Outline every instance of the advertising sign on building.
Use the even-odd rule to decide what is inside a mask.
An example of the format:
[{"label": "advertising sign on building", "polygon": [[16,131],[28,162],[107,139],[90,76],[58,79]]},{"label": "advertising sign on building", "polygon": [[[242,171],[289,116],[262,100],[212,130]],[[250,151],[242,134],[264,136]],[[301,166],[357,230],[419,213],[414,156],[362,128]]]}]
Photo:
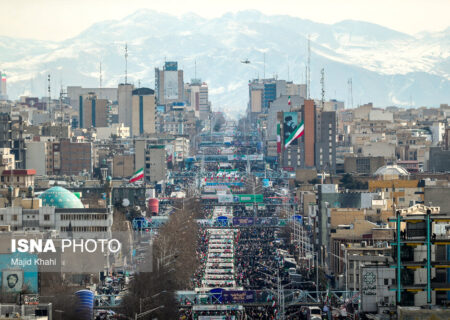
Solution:
[{"label": "advertising sign on building", "polygon": [[233,225],[238,225],[242,226],[249,225],[253,225],[254,223],[254,218],[252,217],[233,217]]},{"label": "advertising sign on building", "polygon": [[223,291],[222,294],[222,298],[225,303],[251,303],[255,301],[255,291],[247,290],[245,291]]},{"label": "advertising sign on building", "polygon": [[218,197],[218,202],[221,203],[232,203],[234,202],[234,198],[232,194],[219,194]]},{"label": "advertising sign on building", "polygon": [[[298,122],[297,116],[297,112],[284,112],[283,115],[283,141],[286,141],[289,137],[295,130],[297,128]],[[297,139],[296,139],[290,144],[293,145],[297,145]]]},{"label": "advertising sign on building", "polygon": [[250,194],[240,194],[242,195],[238,195],[239,199],[239,202],[244,203],[259,202],[263,202],[263,195],[261,194],[254,194],[256,195]]}]

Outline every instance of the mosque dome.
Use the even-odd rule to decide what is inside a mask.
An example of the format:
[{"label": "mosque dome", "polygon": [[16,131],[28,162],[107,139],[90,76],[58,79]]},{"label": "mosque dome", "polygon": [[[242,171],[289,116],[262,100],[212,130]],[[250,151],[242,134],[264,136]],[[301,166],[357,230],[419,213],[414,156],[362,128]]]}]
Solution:
[{"label": "mosque dome", "polygon": [[78,197],[76,197],[73,193],[66,189],[59,186],[55,186],[42,193],[39,197],[42,201],[42,206],[50,206],[58,208],[84,208],[84,206]]},{"label": "mosque dome", "polygon": [[409,172],[403,167],[398,165],[386,165],[379,168],[375,171],[374,176],[408,176]]}]

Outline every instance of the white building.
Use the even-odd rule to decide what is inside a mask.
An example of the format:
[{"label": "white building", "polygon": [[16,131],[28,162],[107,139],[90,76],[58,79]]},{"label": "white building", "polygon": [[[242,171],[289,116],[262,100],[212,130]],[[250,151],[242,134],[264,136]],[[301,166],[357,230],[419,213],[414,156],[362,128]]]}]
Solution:
[{"label": "white building", "polygon": [[71,192],[59,186],[55,186],[42,193],[38,198],[22,199],[22,205],[12,207],[0,208],[0,220],[2,225],[9,225],[11,231],[40,231],[57,230],[62,237],[86,238],[100,239],[105,238],[111,238],[111,228],[113,221],[113,216],[108,208],[85,208],[81,201]]},{"label": "white building", "polygon": [[123,123],[117,123],[119,124],[114,123],[109,127],[100,127],[96,128],[97,134],[97,139],[100,140],[105,140],[109,139],[113,136],[117,136],[117,137],[122,139],[124,138],[128,138],[130,135],[130,128],[125,126]]},{"label": "white building", "polygon": [[371,109],[369,113],[369,121],[384,121],[393,122],[393,113],[386,111],[382,109]]},{"label": "white building", "polygon": [[443,139],[445,132],[445,123],[443,122],[434,122],[432,126],[430,127],[432,134],[432,144],[433,146],[437,146],[439,143],[443,141]]},{"label": "white building", "polygon": [[395,269],[388,267],[380,267],[373,265],[370,265],[361,267],[361,300],[362,310],[365,312],[376,312],[381,313],[382,309],[386,309],[390,306],[395,306],[396,300],[395,291],[390,291],[388,287],[394,285],[396,280]]},{"label": "white building", "polygon": [[173,146],[173,153],[174,161],[178,163],[183,162],[185,158],[189,157],[190,150],[189,146],[191,141],[187,138],[183,137],[178,137],[172,142]]}]

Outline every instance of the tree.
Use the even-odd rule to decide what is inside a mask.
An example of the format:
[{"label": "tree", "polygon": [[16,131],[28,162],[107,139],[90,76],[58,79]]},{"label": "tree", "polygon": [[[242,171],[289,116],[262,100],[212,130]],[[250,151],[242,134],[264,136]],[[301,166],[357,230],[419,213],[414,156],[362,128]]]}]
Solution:
[{"label": "tree", "polygon": [[346,189],[367,189],[368,187],[368,183],[357,180],[355,180],[351,174],[347,173],[341,178],[341,180],[340,181],[342,186]]},{"label": "tree", "polygon": [[198,227],[196,220],[200,212],[198,198],[192,198],[188,200],[177,200],[174,204],[176,211],[172,213],[168,222],[159,229],[158,237],[154,240],[152,250],[147,251],[145,259],[146,269],[152,272],[140,272],[136,274],[134,279],[130,284],[128,293],[124,298],[121,305],[123,313],[131,317],[136,313],[156,308],[162,305],[166,307],[151,314],[161,319],[173,319],[178,317],[178,302],[175,298],[175,291],[185,288],[192,288],[191,277],[199,265],[196,251],[197,247]]}]

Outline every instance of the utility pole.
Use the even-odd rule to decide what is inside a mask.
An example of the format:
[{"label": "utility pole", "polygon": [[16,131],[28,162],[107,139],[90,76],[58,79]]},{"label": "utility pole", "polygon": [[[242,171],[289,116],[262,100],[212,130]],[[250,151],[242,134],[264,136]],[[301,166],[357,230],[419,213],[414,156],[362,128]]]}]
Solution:
[{"label": "utility pole", "polygon": [[263,54],[263,79],[265,79],[265,51]]},{"label": "utility pole", "polygon": [[348,81],[348,107],[354,108],[353,107],[353,101],[352,84],[352,78],[349,78]]},{"label": "utility pole", "polygon": [[125,84],[127,84],[127,61],[128,55],[127,42],[125,45]]},{"label": "utility pole", "polygon": [[322,68],[321,71],[321,104],[322,110],[324,109],[325,95],[324,80],[325,82],[324,76],[325,78],[324,68]]},{"label": "utility pole", "polygon": [[311,73],[310,69],[311,59],[310,40],[310,35],[308,35],[308,50],[307,67],[307,98],[310,99],[310,87],[311,79],[310,75]]},{"label": "utility pole", "polygon": [[48,75],[48,110],[50,113],[50,115],[52,115],[51,104],[51,77],[49,73]]}]

